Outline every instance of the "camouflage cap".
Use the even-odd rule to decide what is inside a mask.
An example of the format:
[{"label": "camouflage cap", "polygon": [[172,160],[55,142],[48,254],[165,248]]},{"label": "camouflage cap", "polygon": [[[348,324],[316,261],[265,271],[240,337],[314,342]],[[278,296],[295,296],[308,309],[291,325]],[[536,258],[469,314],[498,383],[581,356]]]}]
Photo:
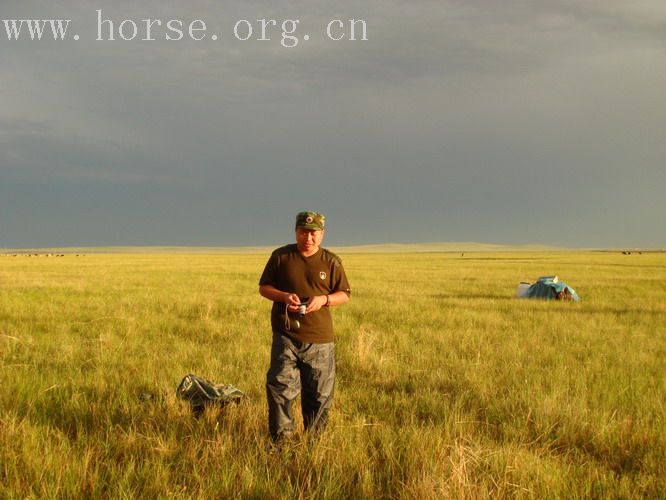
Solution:
[{"label": "camouflage cap", "polygon": [[302,228],[310,230],[323,230],[325,225],[325,219],[326,221],[325,215],[310,211],[305,211],[297,214],[296,219],[296,228]]}]

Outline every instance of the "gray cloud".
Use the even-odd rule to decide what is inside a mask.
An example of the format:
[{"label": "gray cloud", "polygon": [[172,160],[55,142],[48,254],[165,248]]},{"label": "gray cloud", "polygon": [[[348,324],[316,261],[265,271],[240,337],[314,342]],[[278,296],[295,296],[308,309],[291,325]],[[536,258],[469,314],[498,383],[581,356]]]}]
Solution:
[{"label": "gray cloud", "polygon": [[[338,242],[465,240],[603,245],[663,246],[666,242],[651,229],[666,215],[659,193],[664,188],[663,95],[666,73],[663,63],[666,8],[659,2],[480,2],[306,2],[167,2],[11,2],[2,16],[68,16],[83,39],[77,43],[0,42],[0,95],[4,101],[0,114],[1,246],[85,244],[269,244],[284,234],[280,226],[303,206],[326,210],[339,232],[328,235]],[[116,21],[126,18],[204,18],[221,39],[217,42],[94,42],[96,7]],[[291,50],[279,46],[279,36],[268,42],[238,42],[228,37],[234,19],[299,17],[312,39]],[[367,42],[326,42],[321,31],[327,19],[366,18],[370,35]]]}]

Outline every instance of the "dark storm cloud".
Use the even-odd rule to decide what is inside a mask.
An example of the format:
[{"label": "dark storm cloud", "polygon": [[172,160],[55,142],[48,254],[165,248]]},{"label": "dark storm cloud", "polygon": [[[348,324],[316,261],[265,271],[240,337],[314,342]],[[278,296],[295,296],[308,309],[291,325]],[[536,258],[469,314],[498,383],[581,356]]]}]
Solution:
[{"label": "dark storm cloud", "polygon": [[[575,245],[664,245],[663,237],[650,230],[666,213],[658,194],[664,188],[663,98],[666,8],[660,2],[491,2],[264,2],[97,2],[9,2],[2,17],[69,17],[81,37],[81,42],[46,43],[1,41],[0,175],[3,245],[103,243],[269,244],[282,235],[294,212],[304,207],[325,210],[336,223],[336,243],[453,240],[552,243]],[[126,18],[205,19],[210,33],[220,33],[220,41],[95,42],[97,8],[116,23]],[[300,36],[307,32],[313,37],[290,50],[280,46],[278,32],[270,42],[239,42],[229,35],[235,19],[301,18]],[[332,18],[368,20],[368,42],[327,42],[322,28]],[[78,215],[75,226],[51,215],[53,207]]]}]

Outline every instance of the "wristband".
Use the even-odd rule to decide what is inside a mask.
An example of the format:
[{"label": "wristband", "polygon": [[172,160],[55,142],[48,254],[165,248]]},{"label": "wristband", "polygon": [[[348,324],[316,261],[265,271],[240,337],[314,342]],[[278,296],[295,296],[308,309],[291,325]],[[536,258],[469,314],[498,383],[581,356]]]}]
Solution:
[{"label": "wristband", "polygon": [[326,295],[326,302],[325,306],[328,307],[329,307],[331,302],[330,299],[330,295]]}]

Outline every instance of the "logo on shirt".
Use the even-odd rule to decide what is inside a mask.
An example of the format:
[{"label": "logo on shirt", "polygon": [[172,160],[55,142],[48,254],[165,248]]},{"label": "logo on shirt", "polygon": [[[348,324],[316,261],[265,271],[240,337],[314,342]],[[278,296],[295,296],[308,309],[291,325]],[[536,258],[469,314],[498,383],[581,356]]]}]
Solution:
[{"label": "logo on shirt", "polygon": [[319,274],[319,276],[321,280],[325,280],[327,275],[326,272],[322,271]]}]

